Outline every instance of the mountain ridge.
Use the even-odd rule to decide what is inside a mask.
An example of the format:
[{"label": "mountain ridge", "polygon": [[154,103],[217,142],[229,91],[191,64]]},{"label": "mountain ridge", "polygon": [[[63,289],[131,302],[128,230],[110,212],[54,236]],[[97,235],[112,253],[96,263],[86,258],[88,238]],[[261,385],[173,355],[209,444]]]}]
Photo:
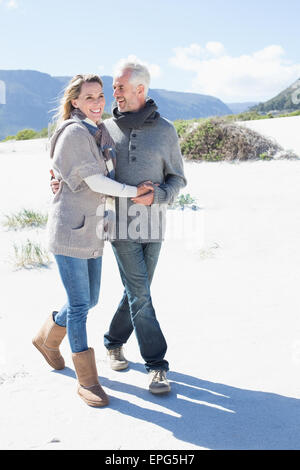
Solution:
[{"label": "mountain ridge", "polygon": [[299,78],[289,86],[272,98],[251,108],[251,110],[259,112],[259,113],[278,112],[282,111],[289,112],[300,110],[300,78]]},{"label": "mountain ridge", "polygon": [[[9,135],[15,135],[20,129],[31,128],[38,131],[47,126],[51,120],[59,103],[59,98],[62,94],[63,89],[71,77],[63,76],[56,76],[34,70],[18,70],[0,70],[0,81],[5,83],[6,96],[5,104],[0,104],[0,140]],[[232,110],[218,98],[208,95],[172,91],[161,89],[155,89],[149,88],[149,95],[155,101],[162,116],[172,121],[179,119],[189,119],[207,117],[215,115],[221,116],[232,114]],[[103,90],[106,97],[106,104],[105,111],[110,113],[113,101],[112,88],[112,77],[103,74]]]}]

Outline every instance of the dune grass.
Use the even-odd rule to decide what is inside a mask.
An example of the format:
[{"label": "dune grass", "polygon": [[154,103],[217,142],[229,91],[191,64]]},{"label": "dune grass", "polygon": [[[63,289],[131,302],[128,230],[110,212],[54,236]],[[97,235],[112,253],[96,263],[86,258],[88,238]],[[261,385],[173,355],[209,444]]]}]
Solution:
[{"label": "dune grass", "polygon": [[13,246],[14,250],[14,257],[12,263],[16,269],[26,268],[47,267],[51,262],[49,254],[39,243],[31,241],[30,239],[27,239],[25,243],[17,244],[15,242]]},{"label": "dune grass", "polygon": [[26,209],[22,209],[22,210],[16,213],[9,215],[5,215],[5,220],[2,225],[7,228],[12,230],[16,230],[26,228],[41,228],[46,226],[48,216],[38,211],[30,210]]}]

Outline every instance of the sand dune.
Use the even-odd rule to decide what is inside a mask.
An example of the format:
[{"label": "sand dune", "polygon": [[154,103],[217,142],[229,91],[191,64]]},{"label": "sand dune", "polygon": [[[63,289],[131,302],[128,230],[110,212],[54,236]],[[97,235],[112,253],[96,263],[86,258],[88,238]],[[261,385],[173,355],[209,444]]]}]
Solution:
[{"label": "sand dune", "polygon": [[248,121],[240,123],[264,135],[273,139],[286,150],[291,150],[300,156],[300,116],[294,116],[292,117],[277,118],[262,120],[258,120]]},{"label": "sand dune", "polygon": [[[67,366],[62,372],[53,371],[32,346],[31,339],[50,311],[59,308],[65,298],[55,263],[44,269],[14,271],[8,261],[14,242],[29,237],[44,241],[44,230],[13,232],[0,228],[0,268],[2,289],[0,313],[0,414],[1,418],[0,449],[169,449],[194,451],[200,449],[300,449],[299,412],[300,328],[299,316],[300,236],[300,161],[279,160],[236,163],[185,163],[188,186],[183,192],[196,197],[200,211],[169,212],[169,236],[164,245],[152,289],[154,305],[169,346],[167,355],[170,365],[171,395],[159,398],[147,392],[147,379],[135,338],[131,338],[124,350],[132,366],[125,372],[113,372],[108,366],[102,338],[121,296],[122,288],[116,264],[109,243],[105,249],[100,302],[90,313],[88,321],[89,344],[95,349],[100,380],[111,398],[111,405],[104,409],[89,409],[77,395],[75,374],[67,341],[63,343],[62,350]],[[23,207],[46,211],[52,196],[49,189],[48,162],[45,140],[0,144],[0,158],[2,163],[1,206],[2,217]],[[300,153],[299,131],[300,117],[251,122],[246,125],[276,139],[281,145]],[[172,228],[184,223],[188,230],[183,236],[172,237]]]}]

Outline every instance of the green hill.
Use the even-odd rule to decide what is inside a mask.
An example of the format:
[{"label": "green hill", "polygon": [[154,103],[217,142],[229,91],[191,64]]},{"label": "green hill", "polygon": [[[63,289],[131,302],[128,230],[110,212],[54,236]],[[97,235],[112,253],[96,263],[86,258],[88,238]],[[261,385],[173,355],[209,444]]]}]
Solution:
[{"label": "green hill", "polygon": [[273,98],[250,109],[262,113],[266,113],[274,111],[286,112],[290,112],[300,110],[300,78],[290,86]]}]

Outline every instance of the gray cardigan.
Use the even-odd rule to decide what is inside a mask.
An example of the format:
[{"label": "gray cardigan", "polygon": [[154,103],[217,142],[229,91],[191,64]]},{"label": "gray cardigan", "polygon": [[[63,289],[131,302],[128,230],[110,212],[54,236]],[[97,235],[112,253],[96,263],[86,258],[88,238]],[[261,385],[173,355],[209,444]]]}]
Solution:
[{"label": "gray cardigan", "polygon": [[60,126],[51,139],[50,156],[53,160],[53,168],[56,178],[61,180],[59,191],[54,195],[48,218],[48,248],[54,254],[62,255],[86,259],[100,257],[103,252],[104,243],[102,234],[103,226],[103,216],[105,196],[99,193],[93,192],[83,180],[87,177],[98,173],[107,174],[106,168],[103,157],[99,151],[94,139],[85,126],[72,120],[67,120]]},{"label": "gray cardigan", "polygon": [[132,203],[131,199],[117,198],[116,205],[117,212],[116,235],[116,240],[130,240],[140,242],[155,242],[163,240],[167,205],[175,199],[181,188],[185,186],[187,182],[184,174],[182,158],[177,134],[174,125],[164,118],[158,117],[153,125],[147,125],[134,129],[122,129],[113,118],[103,121],[116,145],[117,160],[116,165],[116,181],[135,186],[142,182],[149,180],[160,185],[155,187],[153,206],[145,206]]}]

